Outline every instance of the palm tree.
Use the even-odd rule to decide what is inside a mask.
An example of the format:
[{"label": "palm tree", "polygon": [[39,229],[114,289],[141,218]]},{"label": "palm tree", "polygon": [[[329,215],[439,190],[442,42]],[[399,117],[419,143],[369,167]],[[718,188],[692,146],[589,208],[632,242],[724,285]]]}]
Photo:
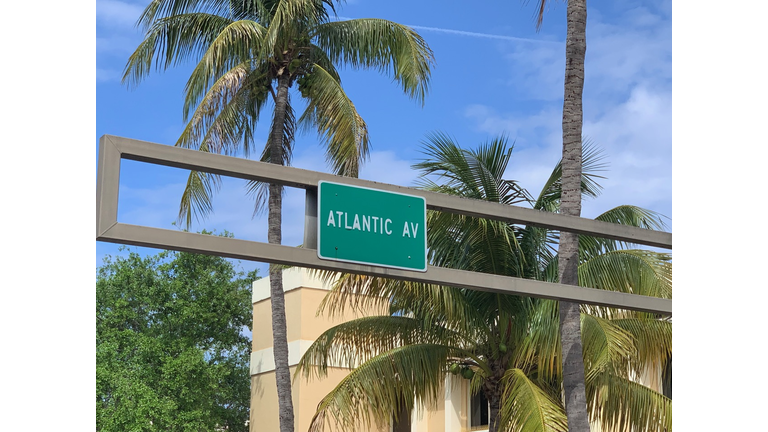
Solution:
[{"label": "palm tree", "polygon": [[[320,336],[302,357],[296,372],[308,378],[325,376],[329,365],[344,365],[354,370],[320,401],[311,430],[320,432],[330,420],[348,429],[384,423],[418,404],[429,406],[441,400],[445,374],[454,373],[469,379],[472,393],[482,393],[489,403],[489,431],[566,431],[567,423],[562,397],[563,371],[560,358],[558,302],[378,278],[343,275],[320,306],[333,315],[348,308],[389,306],[390,315],[365,317],[337,325]],[[640,431],[671,430],[671,399],[631,380],[638,373],[671,357],[671,322],[649,314],[582,305],[580,317],[590,417],[606,430],[622,430],[627,424]],[[431,265],[556,282],[558,278],[557,231],[432,211],[428,215],[429,258]],[[558,164],[536,200],[515,181],[502,179],[513,150],[502,136],[474,150],[463,150],[445,135],[432,135],[426,147],[427,159],[414,166],[422,171],[423,186],[428,190],[507,204],[526,203],[541,211],[557,211],[561,198],[562,165]],[[621,242],[581,236],[580,243],[579,283],[583,286],[671,298],[671,262],[668,254],[629,248]],[[598,220],[657,229],[663,224],[658,214],[632,206],[619,206],[599,216]],[[600,192],[596,172],[603,167],[599,153],[587,145],[581,192],[594,197]]]},{"label": "palm tree", "polygon": [[[586,23],[587,17],[586,0],[567,0],[567,25],[563,112],[562,119],[563,148],[562,153],[562,197],[559,209],[560,213],[577,217],[581,215],[581,195],[580,188],[582,172],[582,142],[583,110],[582,105],[586,48]],[[568,414],[569,429],[574,432],[586,432],[590,430],[587,412],[584,369],[579,320],[579,303],[562,301],[560,305],[560,333],[562,348],[563,374],[566,410]],[[558,249],[560,280],[563,284],[578,285],[578,276],[577,265],[580,261],[579,254],[578,237],[575,233],[561,232]],[[547,0],[538,0],[538,11],[537,30],[541,26]]]},{"label": "palm tree", "polygon": [[[335,12],[333,0],[152,0],[137,22],[146,32],[144,39],[129,59],[124,72],[123,83],[136,84],[147,76],[152,68],[164,70],[186,60],[197,63],[186,85],[183,114],[187,125],[175,145],[207,152],[249,156],[252,150],[257,121],[269,101],[275,105],[268,137],[260,160],[276,164],[290,164],[297,126],[315,129],[324,141],[328,161],[337,175],[357,176],[360,164],[368,157],[369,141],[366,124],[343,89],[336,66],[342,64],[357,68],[373,68],[391,75],[408,96],[422,103],[428,90],[433,55],[424,40],[410,28],[389,21],[374,19],[335,21],[330,18]],[[294,432],[281,268],[270,264],[273,341],[281,432]],[[221,183],[218,175],[191,171],[180,205],[179,218],[189,226],[193,216],[199,218],[212,212],[212,196]],[[280,185],[251,182],[248,189],[256,198],[256,209],[262,209],[268,196],[268,242],[281,244],[281,217],[282,189]],[[296,120],[290,88],[297,88],[306,105],[305,112]]]}]

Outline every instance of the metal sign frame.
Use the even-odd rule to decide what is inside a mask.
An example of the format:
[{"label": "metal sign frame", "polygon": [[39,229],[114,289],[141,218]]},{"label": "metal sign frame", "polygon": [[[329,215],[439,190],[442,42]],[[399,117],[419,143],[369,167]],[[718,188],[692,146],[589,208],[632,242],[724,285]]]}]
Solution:
[{"label": "metal sign frame", "polygon": [[[668,249],[672,249],[672,235],[668,232],[649,230],[484,201],[458,197],[410,188],[243,159],[108,135],[100,137],[97,183],[97,203],[96,240],[100,241],[214,255],[231,258],[382,277],[492,292],[544,298],[671,315],[672,301],[667,299],[497,275],[430,266],[426,272],[419,272],[318,259],[316,250],[317,220],[317,185],[320,180],[424,197],[428,209],[542,227]],[[126,159],[250,180],[274,183],[306,190],[305,244],[302,248],[119,223],[117,219],[118,192],[121,159]]]}]

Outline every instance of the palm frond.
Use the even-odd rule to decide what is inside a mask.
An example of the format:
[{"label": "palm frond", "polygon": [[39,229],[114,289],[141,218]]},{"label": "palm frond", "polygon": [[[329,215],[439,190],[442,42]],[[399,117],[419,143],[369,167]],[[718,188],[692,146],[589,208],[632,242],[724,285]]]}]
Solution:
[{"label": "palm frond", "polygon": [[611,324],[622,329],[632,335],[637,349],[636,353],[630,358],[633,368],[636,373],[640,373],[646,370],[659,367],[672,358],[672,322],[668,319],[638,318],[632,317],[630,318],[615,318],[610,320]]},{"label": "palm frond", "polygon": [[[529,262],[526,274],[537,279],[552,282],[557,282],[558,278],[557,272],[556,245],[559,241],[559,231],[531,226],[527,226],[521,230],[520,243],[524,245],[524,249]],[[583,144],[583,168],[581,189],[583,195],[593,197],[600,193],[601,188],[596,179],[605,177],[596,174],[607,167],[601,150],[591,141],[584,139]],[[560,203],[562,170],[561,161],[559,161],[535,201],[531,200],[533,209],[550,212],[558,212]],[[610,249],[605,245],[612,245],[616,242],[584,236],[579,236],[580,244],[580,257],[588,256],[588,251],[602,247],[606,250]]]},{"label": "palm frond", "polygon": [[[434,132],[427,135],[427,140],[422,142],[421,151],[425,156],[420,162],[413,164],[412,169],[420,170],[418,184],[421,188],[429,190],[438,189],[442,193],[449,193],[475,199],[484,200],[493,196],[493,192],[488,193],[484,190],[481,179],[482,174],[482,167],[479,173],[471,167],[469,159],[473,159],[472,155],[468,150],[462,149],[456,141],[442,132]],[[430,177],[437,177],[434,181]],[[440,181],[439,186],[435,181]],[[512,153],[507,153],[507,157]]]},{"label": "palm frond", "polygon": [[[476,149],[469,150],[463,149],[449,136],[441,132],[434,132],[427,135],[427,140],[422,143],[422,152],[426,157],[412,167],[420,171],[419,184],[422,188],[471,198],[507,204],[516,204],[522,202],[530,202],[531,196],[515,180],[503,180],[503,176],[512,154],[513,146],[508,145],[506,136],[497,137]],[[439,186],[429,177],[431,176],[443,181]]]},{"label": "palm frond", "polygon": [[388,423],[393,413],[401,412],[400,407],[412,408],[416,404],[427,406],[434,406],[444,398],[443,385],[449,359],[462,356],[454,347],[434,344],[414,344],[393,349],[370,359],[352,371],[327,395],[322,399],[312,420],[310,428],[310,432],[321,432],[327,424],[333,423],[339,430],[348,430],[369,429],[373,423],[381,428]]},{"label": "palm frond", "polygon": [[[501,137],[490,144],[482,145],[475,151],[465,151],[464,153],[469,172],[473,174],[473,181],[484,193],[486,201],[497,202],[503,202],[503,188],[506,184],[502,179],[503,174],[512,152],[513,146],[506,147],[506,137]],[[497,156],[495,160],[492,156]]]},{"label": "palm frond", "polygon": [[[439,131],[429,135],[422,149],[425,159],[413,166],[420,171],[421,187],[427,190],[470,198],[507,204],[530,201],[528,193],[515,182],[502,178],[511,156],[512,148],[503,136],[490,141],[476,150],[464,150],[451,138]],[[428,214],[428,234],[429,258],[432,265],[475,271],[516,276],[525,275],[526,258],[521,249],[518,240],[519,229],[509,223],[431,211]],[[440,186],[434,181],[441,181]]]},{"label": "palm frond", "polygon": [[328,20],[328,14],[324,6],[329,3],[318,0],[275,0],[270,7],[269,17],[265,23],[268,29],[264,39],[263,46],[256,59],[260,62],[269,60],[277,63],[281,60],[285,49],[291,43],[311,29]]},{"label": "palm frond", "polygon": [[260,74],[267,76],[268,69],[250,60],[258,55],[266,30],[262,25],[250,20],[239,20],[231,23],[223,29],[208,45],[207,49],[191,74],[185,86],[185,101],[183,111],[185,121],[192,109],[209,90],[210,86],[224,74],[229,72],[232,68],[255,64]]},{"label": "palm frond", "polygon": [[466,340],[455,332],[433,323],[405,316],[369,316],[348,321],[330,328],[317,338],[302,357],[297,366],[295,376],[302,374],[306,377],[316,376],[321,377],[326,375],[328,367],[344,367],[352,369],[378,355],[401,346],[428,343],[454,346],[458,348],[466,344]]},{"label": "palm frond", "polygon": [[360,311],[389,308],[391,300],[396,298],[399,304],[408,306],[407,312],[423,320],[443,326],[468,338],[479,340],[487,339],[489,331],[486,318],[487,312],[468,300],[467,295],[472,291],[451,287],[357,275],[322,272],[327,281],[333,281],[332,289],[322,301],[318,309],[318,313],[326,313],[330,316],[338,316],[347,310]]},{"label": "palm frond", "polygon": [[538,280],[553,282],[557,280],[557,273],[548,268],[553,261],[557,253],[557,245],[559,237],[558,232],[553,230],[529,225],[519,229],[519,242],[522,253],[525,258],[524,267],[521,276]]},{"label": "palm frond", "polygon": [[[646,229],[655,230],[662,230],[666,228],[664,221],[664,216],[654,211],[630,205],[622,205],[611,209],[596,217],[595,220]],[[584,258],[620,248],[634,248],[636,245],[626,242],[587,236],[579,236],[580,252],[580,258]]]},{"label": "palm frond", "polygon": [[[197,148],[199,151],[229,154],[234,154],[241,143],[247,152],[256,127],[255,121],[259,117],[253,112],[259,110],[265,98],[253,97],[249,92],[242,89],[244,69],[235,68],[217,82],[195,112],[177,141],[176,146]],[[213,194],[219,189],[221,180],[218,175],[194,171],[191,172],[181,199],[178,220],[188,228],[191,224],[193,216],[198,221],[213,211],[212,204]]]},{"label": "palm frond", "polygon": [[587,314],[581,314],[581,326],[584,362],[587,379],[608,370],[614,373],[619,373],[623,372],[624,376],[629,376],[628,359],[636,354],[635,340],[632,334],[624,330],[609,320]]},{"label": "palm frond", "polygon": [[198,148],[204,145],[211,152],[221,154],[234,155],[242,145],[247,156],[249,152],[259,114],[267,99],[267,92],[263,89],[258,89],[259,85],[264,85],[265,77],[257,71],[249,72],[249,64],[245,62],[234,67],[215,82],[198,105],[176,143],[177,146],[188,148]]},{"label": "palm frond", "polygon": [[164,70],[184,61],[197,58],[204,53],[212,42],[233,21],[222,16],[205,13],[191,13],[162,18],[151,24],[146,33],[144,39],[130,57],[124,69],[122,83],[129,85],[136,85],[149,74],[153,67],[157,70]]},{"label": "palm frond", "polygon": [[360,166],[367,159],[369,152],[369,138],[367,126],[352,102],[343,90],[338,78],[318,64],[314,64],[302,92],[308,100],[308,106],[298,122],[309,127],[315,127],[326,144],[326,159],[330,164],[335,174],[354,177],[358,176]]},{"label": "palm frond", "polygon": [[560,378],[562,369],[561,348],[559,334],[559,302],[552,300],[543,300],[537,299],[530,302],[531,311],[527,314],[528,320],[525,336],[520,343],[516,345],[510,363],[513,367],[522,368],[533,368],[541,379],[548,381]]},{"label": "palm frond", "polygon": [[[605,157],[601,149],[590,140],[582,139],[582,176],[581,185],[582,195],[586,197],[597,197],[603,188],[597,183],[597,179],[604,179],[604,177],[597,174],[607,168],[607,163],[604,162]],[[536,209],[552,212],[558,212],[562,188],[561,180],[562,176],[562,160],[559,160],[552,173],[546,182],[538,198],[533,206]]]},{"label": "palm frond", "polygon": [[[638,249],[617,249],[585,257],[584,261],[580,263],[578,268],[579,286],[616,291],[662,298],[672,299],[672,266],[670,254]],[[654,317],[651,313],[633,312],[591,305],[581,305],[582,312],[604,317]],[[557,257],[555,256],[547,265],[545,272],[548,281],[557,282]]]},{"label": "palm frond", "polygon": [[594,256],[579,265],[579,286],[616,291],[665,298],[672,298],[672,268],[669,254],[637,249],[621,249]]},{"label": "palm frond", "polygon": [[229,13],[231,4],[231,0],[151,0],[138,19],[136,24],[139,28],[146,29],[150,27],[155,22],[169,17],[197,13],[207,13],[224,17],[229,17]]},{"label": "palm frond", "polygon": [[428,257],[431,265],[488,273],[521,276],[524,258],[521,252],[515,227],[505,222],[430,211],[427,218],[427,229]]},{"label": "palm frond", "polygon": [[[438,131],[427,134],[427,140],[422,142],[421,151],[425,158],[411,167],[420,171],[419,178],[422,181],[418,184],[423,188],[427,188],[431,186],[444,188],[446,194],[449,190],[455,190],[455,194],[468,194],[461,191],[467,186],[474,191],[478,189],[473,180],[474,176],[472,175],[465,157],[465,152],[453,138],[442,132]],[[428,180],[428,176],[438,176],[435,181]],[[482,199],[482,195],[477,193],[476,199]],[[440,179],[440,184],[435,183]]]},{"label": "palm frond", "polygon": [[316,45],[310,42],[308,45],[308,57],[311,62],[318,65],[328,73],[336,81],[340,83],[341,79],[340,75],[334,63],[322,49]]},{"label": "palm frond", "polygon": [[189,228],[192,223],[192,216],[198,221],[206,215],[212,212],[213,195],[220,189],[221,183],[221,179],[219,175],[196,171],[191,171],[188,177],[187,183],[183,192],[177,221],[183,224],[184,227]]},{"label": "palm frond", "polygon": [[[290,166],[293,154],[293,142],[296,130],[296,123],[295,114],[289,99],[286,109],[285,118],[283,124],[283,131],[281,139],[282,150],[281,152],[282,158],[281,162],[283,166]],[[267,183],[249,180],[246,185],[246,192],[254,201],[254,217],[267,209],[267,202],[269,195],[269,183]],[[271,141],[272,135],[270,134],[269,138],[265,145],[260,158],[261,162],[271,163]],[[273,116],[272,128],[275,128],[275,121]],[[285,193],[284,187],[281,193]]]},{"label": "palm frond", "polygon": [[327,22],[316,27],[314,35],[317,45],[323,49],[334,63],[342,62],[354,68],[374,68],[393,77],[395,81],[399,82],[407,95],[422,104],[428,92],[431,72],[430,68],[434,63],[433,53],[421,36],[409,27],[381,19],[356,19],[354,20]]},{"label": "palm frond", "polygon": [[664,221],[665,216],[657,212],[630,205],[621,205],[609,210],[598,216],[594,219],[601,221],[652,230],[662,230],[666,228]]},{"label": "palm frond", "polygon": [[524,371],[518,368],[513,368],[506,371],[503,378],[504,387],[502,400],[500,430],[514,432],[552,431],[567,432],[567,425],[565,411],[560,401],[553,398],[536,383],[527,376]]},{"label": "palm frond", "polygon": [[[282,155],[281,164],[287,166],[291,164],[293,153],[293,144],[297,127],[296,117],[291,102],[290,94],[289,92],[285,113],[285,118],[281,125],[276,124],[276,118],[277,112],[274,113],[270,130],[271,131],[277,128],[281,129],[280,145],[282,149]],[[271,132],[260,157],[261,162],[271,162],[272,158],[271,149],[272,145],[271,143],[272,135]]]},{"label": "palm frond", "polygon": [[535,14],[536,22],[536,31],[538,32],[540,29],[543,23],[544,14],[546,5],[547,5],[547,0],[537,0],[537,7],[536,5],[537,13]]},{"label": "palm frond", "polygon": [[605,372],[592,377],[586,384],[586,390],[590,419],[594,422],[599,422],[602,430],[611,431],[622,431],[629,430],[641,432],[672,431],[672,401],[663,395],[643,385],[620,376]]}]

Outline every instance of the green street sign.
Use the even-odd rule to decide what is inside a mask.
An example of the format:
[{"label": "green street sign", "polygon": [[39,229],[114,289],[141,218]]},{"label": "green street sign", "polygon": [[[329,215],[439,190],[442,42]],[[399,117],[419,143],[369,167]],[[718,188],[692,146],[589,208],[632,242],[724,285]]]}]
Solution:
[{"label": "green street sign", "polygon": [[423,272],[427,271],[426,242],[426,200],[421,197],[367,188],[320,181],[318,185],[318,257],[322,259],[419,271]]}]

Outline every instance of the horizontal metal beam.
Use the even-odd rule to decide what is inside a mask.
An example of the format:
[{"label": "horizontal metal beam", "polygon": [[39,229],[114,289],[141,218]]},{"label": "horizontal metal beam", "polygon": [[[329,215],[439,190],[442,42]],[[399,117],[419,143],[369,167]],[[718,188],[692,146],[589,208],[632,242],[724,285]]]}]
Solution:
[{"label": "horizontal metal beam", "polygon": [[567,301],[668,315],[672,314],[672,300],[659,298],[510,277],[430,266],[425,273],[324,260],[318,258],[315,250],[178,231],[116,223],[96,238],[101,241],[213,255],[244,260],[274,263],[309,268],[376,276],[434,284],[444,286],[451,286],[496,293],[510,294]]},{"label": "horizontal metal beam", "polygon": [[[100,139],[99,169],[97,181],[97,240],[109,242],[214,255],[232,258],[383,277],[494,292],[544,298],[671,315],[671,300],[631,294],[430,266],[425,273],[318,259],[314,250],[170,230],[117,223],[117,210],[120,163],[121,158],[251,180],[261,181],[314,190],[320,180],[339,182],[342,178],[328,174],[196,151],[106,135]],[[352,185],[421,196],[425,198],[430,209],[532,225],[660,247],[671,248],[671,234],[537,211],[518,207],[462,198],[398,186],[344,177],[343,182]]]},{"label": "horizontal metal beam", "polygon": [[576,217],[540,211],[521,207],[465,198],[394,185],[306,170],[186,149],[120,137],[105,135],[102,139],[102,149],[109,143],[119,152],[122,158],[185,169],[207,172],[237,178],[275,183],[298,188],[316,188],[319,181],[342,182],[346,184],[425,197],[429,209],[477,217],[535,226],[668,249],[672,249],[672,233],[650,230]]}]

